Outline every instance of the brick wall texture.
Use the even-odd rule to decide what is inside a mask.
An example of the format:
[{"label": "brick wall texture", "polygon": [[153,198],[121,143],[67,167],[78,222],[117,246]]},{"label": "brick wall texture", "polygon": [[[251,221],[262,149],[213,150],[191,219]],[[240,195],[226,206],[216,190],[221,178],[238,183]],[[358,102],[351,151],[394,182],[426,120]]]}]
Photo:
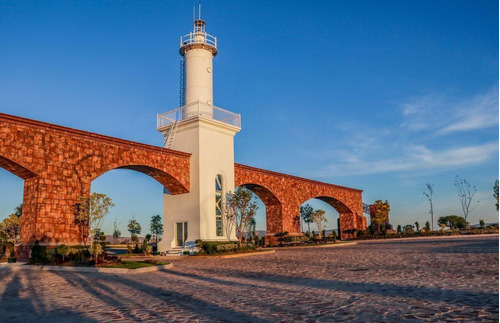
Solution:
[{"label": "brick wall texture", "polygon": [[21,245],[18,250],[22,259],[28,246],[38,239],[41,244],[50,245],[62,243],[77,244],[81,242],[81,235],[75,221],[75,205],[81,196],[89,196],[91,181],[110,170],[119,168],[135,170],[149,175],[165,186],[173,195],[189,192],[190,176],[190,154],[105,136],[27,119],[4,114],[0,114],[0,166],[24,179],[23,214],[21,218]]},{"label": "brick wall texture", "polygon": [[252,167],[239,164],[235,164],[235,186],[243,186],[254,192],[263,202],[266,206],[267,239],[272,242],[274,234],[288,231],[290,235],[301,235],[300,220],[300,205],[312,198],[317,198],[329,204],[339,213],[341,238],[346,239],[353,238],[354,230],[364,230],[366,226],[366,218],[362,212],[362,191],[355,189],[334,185]]}]

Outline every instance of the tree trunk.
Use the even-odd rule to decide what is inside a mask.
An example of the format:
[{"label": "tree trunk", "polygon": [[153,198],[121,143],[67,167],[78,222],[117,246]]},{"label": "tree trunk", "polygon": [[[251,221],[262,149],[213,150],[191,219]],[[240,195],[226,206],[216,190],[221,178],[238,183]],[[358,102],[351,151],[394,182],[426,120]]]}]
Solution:
[{"label": "tree trunk", "polygon": [[238,247],[241,248],[242,240],[243,237],[242,233],[242,229],[240,228],[236,231],[238,231]]}]

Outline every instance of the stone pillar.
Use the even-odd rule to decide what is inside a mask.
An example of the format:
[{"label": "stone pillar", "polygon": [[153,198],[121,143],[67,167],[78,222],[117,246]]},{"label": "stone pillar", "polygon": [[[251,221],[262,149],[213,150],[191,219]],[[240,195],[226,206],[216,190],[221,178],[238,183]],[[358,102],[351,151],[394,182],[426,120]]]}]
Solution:
[{"label": "stone pillar", "polygon": [[20,235],[21,239],[20,244],[16,248],[17,258],[21,261],[26,261],[28,260],[30,248],[36,239],[38,209],[39,209],[37,197],[39,190],[39,185],[40,177],[33,177],[35,178],[25,179],[24,183],[23,206],[21,221],[21,231]]},{"label": "stone pillar", "polygon": [[354,238],[354,230],[357,229],[357,224],[354,213],[350,212],[348,213],[339,213],[340,232],[340,238],[341,240],[352,239]]},{"label": "stone pillar", "polygon": [[266,203],[266,230],[267,232],[265,238],[265,243],[268,245],[277,245],[278,243],[277,237],[275,235],[283,232],[283,219],[282,204],[275,204],[267,205]]},{"label": "stone pillar", "polygon": [[75,222],[75,206],[80,200],[80,196],[88,196],[90,193],[90,181],[76,181],[72,179],[61,179],[59,178],[49,179],[42,176],[26,180],[25,183],[23,203],[23,213],[21,217],[21,239],[20,244],[17,248],[17,256],[20,261],[28,261],[30,249],[37,239],[41,245],[49,246],[55,246],[63,243],[67,244],[76,245],[83,243],[81,228]]}]

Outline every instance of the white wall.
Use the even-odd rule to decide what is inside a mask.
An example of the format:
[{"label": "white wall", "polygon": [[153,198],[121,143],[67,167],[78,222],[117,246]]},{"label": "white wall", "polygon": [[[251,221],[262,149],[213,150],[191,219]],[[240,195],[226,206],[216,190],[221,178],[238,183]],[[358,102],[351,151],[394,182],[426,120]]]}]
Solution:
[{"label": "white wall", "polygon": [[215,186],[215,179],[218,173],[223,176],[223,195],[229,191],[234,191],[234,135],[241,129],[206,117],[199,117],[181,121],[178,126],[173,147],[176,150],[192,153],[191,160],[191,188],[189,193],[174,196],[166,194],[164,196],[164,233],[163,240],[159,246],[159,251],[164,251],[176,246],[175,227],[175,222],[188,222],[188,236],[187,241],[193,241],[197,239],[210,240],[220,240],[235,239],[235,232],[229,237],[216,237]]}]

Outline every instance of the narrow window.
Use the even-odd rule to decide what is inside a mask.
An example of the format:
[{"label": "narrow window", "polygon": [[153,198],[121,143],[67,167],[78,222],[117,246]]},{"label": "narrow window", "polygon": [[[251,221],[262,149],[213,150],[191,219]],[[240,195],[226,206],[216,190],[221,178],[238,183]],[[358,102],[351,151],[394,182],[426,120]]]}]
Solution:
[{"label": "narrow window", "polygon": [[222,177],[221,175],[217,175],[215,181],[215,193],[216,191],[215,197],[216,207],[215,211],[216,219],[216,236],[221,237],[223,236],[222,207],[223,192]]}]

